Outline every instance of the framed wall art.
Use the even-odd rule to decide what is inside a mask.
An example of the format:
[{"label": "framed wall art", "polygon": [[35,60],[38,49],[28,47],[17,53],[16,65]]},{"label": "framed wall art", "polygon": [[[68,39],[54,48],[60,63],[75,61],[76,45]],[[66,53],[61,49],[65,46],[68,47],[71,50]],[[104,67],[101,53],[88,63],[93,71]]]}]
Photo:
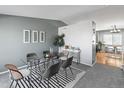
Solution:
[{"label": "framed wall art", "polygon": [[38,31],[34,30],[32,32],[32,42],[34,43],[38,43]]},{"label": "framed wall art", "polygon": [[39,38],[40,36],[39,41],[43,43],[44,42],[45,42],[46,37],[46,33],[44,31],[40,31],[39,34]]},{"label": "framed wall art", "polygon": [[30,35],[31,31],[29,30],[23,30],[23,42],[26,43],[30,43],[30,39],[31,33]]}]

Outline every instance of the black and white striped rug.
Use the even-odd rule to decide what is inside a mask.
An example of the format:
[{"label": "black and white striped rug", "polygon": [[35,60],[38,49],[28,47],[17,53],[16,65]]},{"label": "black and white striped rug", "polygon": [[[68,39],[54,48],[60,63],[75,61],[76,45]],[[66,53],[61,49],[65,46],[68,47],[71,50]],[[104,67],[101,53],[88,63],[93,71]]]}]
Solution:
[{"label": "black and white striped rug", "polygon": [[[73,74],[73,76],[69,69],[67,71],[67,76],[66,78],[65,74],[63,70],[59,70],[61,71],[57,74],[57,76],[59,83],[60,84],[58,84],[55,76],[52,77],[49,81],[49,87],[52,88],[65,88],[68,83],[72,82],[76,78],[77,74],[81,73],[81,71],[77,70],[72,68]],[[45,80],[40,80],[40,78],[38,78],[38,73],[37,75],[35,71],[33,71],[32,76],[30,80],[30,87],[29,85],[28,78],[26,78],[23,80],[19,80],[18,83],[17,88],[30,88],[28,87],[35,88],[48,88],[48,82]],[[15,87],[15,84],[13,84],[13,87]]]}]

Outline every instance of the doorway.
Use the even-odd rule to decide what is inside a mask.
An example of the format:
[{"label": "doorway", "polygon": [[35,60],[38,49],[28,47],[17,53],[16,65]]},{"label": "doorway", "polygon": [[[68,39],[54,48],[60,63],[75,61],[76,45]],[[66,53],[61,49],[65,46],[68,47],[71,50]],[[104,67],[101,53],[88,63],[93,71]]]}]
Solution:
[{"label": "doorway", "polygon": [[124,63],[123,59],[124,61],[123,56],[123,35],[124,31],[122,30],[119,32],[115,32],[117,33],[113,32],[109,31],[111,30],[103,30],[101,31],[96,31],[96,63],[98,63],[112,66],[117,67],[122,67],[120,66]]}]

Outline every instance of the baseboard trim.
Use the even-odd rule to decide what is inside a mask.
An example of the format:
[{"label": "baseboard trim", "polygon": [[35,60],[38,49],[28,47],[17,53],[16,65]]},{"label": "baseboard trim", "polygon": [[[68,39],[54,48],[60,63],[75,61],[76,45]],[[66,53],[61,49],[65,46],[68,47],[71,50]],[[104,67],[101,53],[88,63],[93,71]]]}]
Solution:
[{"label": "baseboard trim", "polygon": [[96,60],[92,65],[92,67],[96,64]]},{"label": "baseboard trim", "polygon": [[[6,71],[0,72],[0,75],[10,72],[8,70]],[[27,65],[22,66],[18,67],[18,69],[22,69],[27,67]]]},{"label": "baseboard trim", "polygon": [[0,72],[0,75],[2,75],[9,72],[8,70],[6,71]]},{"label": "baseboard trim", "polygon": [[92,65],[87,63],[80,63],[91,67],[92,67]]},{"label": "baseboard trim", "polygon": [[93,64],[89,64],[83,61],[81,62],[84,62],[79,64],[82,64],[92,67],[97,63],[95,61]]}]

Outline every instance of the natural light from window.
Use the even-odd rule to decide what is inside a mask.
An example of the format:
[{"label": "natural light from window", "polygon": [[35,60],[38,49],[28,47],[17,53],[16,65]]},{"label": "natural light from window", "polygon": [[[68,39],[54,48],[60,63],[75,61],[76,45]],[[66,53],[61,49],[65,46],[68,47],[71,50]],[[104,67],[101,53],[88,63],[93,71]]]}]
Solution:
[{"label": "natural light from window", "polygon": [[119,33],[115,33],[111,34],[104,34],[103,37],[103,43],[107,45],[122,45],[122,35]]}]

